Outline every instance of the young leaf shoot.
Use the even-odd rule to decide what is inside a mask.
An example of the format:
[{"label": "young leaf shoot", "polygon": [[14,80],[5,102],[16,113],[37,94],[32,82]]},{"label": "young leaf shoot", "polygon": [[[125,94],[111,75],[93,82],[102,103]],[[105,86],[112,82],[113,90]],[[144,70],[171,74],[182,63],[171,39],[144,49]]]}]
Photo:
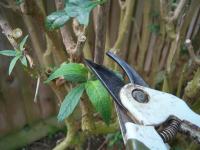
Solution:
[{"label": "young leaf shoot", "polygon": [[87,68],[84,65],[75,63],[65,63],[61,65],[58,69],[53,72],[45,82],[46,83],[50,82],[50,81],[59,77],[63,77],[62,76],[68,81],[74,82],[78,83],[83,82],[87,80],[88,72]]},{"label": "young leaf shoot", "polygon": [[104,87],[100,82],[99,80],[94,80],[96,81],[88,81],[86,84],[86,91],[89,98],[96,110],[96,111],[100,113],[103,119],[106,123],[107,124],[109,124],[111,117],[111,102],[110,97],[107,91]]},{"label": "young leaf shoot", "polygon": [[61,105],[58,116],[57,117],[59,121],[62,121],[70,115],[72,114],[70,113],[72,113],[79,102],[80,101],[80,97],[81,97],[83,93],[85,88],[85,84],[83,83],[76,87],[71,90],[64,99]]}]

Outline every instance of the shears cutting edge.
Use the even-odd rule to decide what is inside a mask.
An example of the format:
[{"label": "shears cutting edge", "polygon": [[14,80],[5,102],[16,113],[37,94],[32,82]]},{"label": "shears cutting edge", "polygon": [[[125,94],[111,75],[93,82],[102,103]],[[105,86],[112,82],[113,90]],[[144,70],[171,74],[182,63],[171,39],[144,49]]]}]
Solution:
[{"label": "shears cutting edge", "polygon": [[168,142],[174,138],[178,132],[185,134],[191,137],[199,143],[200,143],[200,115],[192,111],[185,102],[181,99],[171,94],[152,89],[148,85],[138,73],[123,60],[116,55],[110,52],[107,52],[107,55],[117,63],[124,71],[128,77],[131,83],[126,84],[116,73],[110,70],[104,66],[96,64],[89,60],[85,60],[86,64],[101,82],[105,87],[113,98],[115,105],[118,117],[123,138],[127,149],[133,150],[169,150],[170,148]]}]

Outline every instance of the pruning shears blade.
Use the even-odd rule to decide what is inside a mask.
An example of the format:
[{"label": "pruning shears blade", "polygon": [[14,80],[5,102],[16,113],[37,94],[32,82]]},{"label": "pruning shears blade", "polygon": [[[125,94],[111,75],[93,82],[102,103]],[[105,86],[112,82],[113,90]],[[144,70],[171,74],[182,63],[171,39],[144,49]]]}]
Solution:
[{"label": "pruning shears blade", "polygon": [[106,54],[118,64],[126,74],[128,77],[131,83],[140,85],[145,87],[149,87],[148,85],[143,79],[135,70],[134,68],[133,68],[122,59],[113,53],[109,51]]},{"label": "pruning shears blade", "polygon": [[105,87],[111,95],[116,103],[120,106],[124,108],[119,97],[119,93],[121,89],[125,84],[114,72],[110,70],[105,67],[92,62],[93,61],[87,60],[85,60],[86,65],[88,66],[95,75],[101,82]]},{"label": "pruning shears blade", "polygon": [[125,124],[126,122],[130,122],[131,120],[124,110],[125,109],[126,111],[126,109],[122,104],[119,95],[119,93],[121,89],[125,84],[114,72],[108,69],[103,66],[96,64],[89,60],[85,60],[85,63],[91,70],[95,75],[101,82],[105,87],[111,95],[113,98],[113,99],[117,105],[115,105],[120,125],[120,126],[122,133],[125,144],[127,140],[126,140],[125,136],[127,131],[126,130]]}]

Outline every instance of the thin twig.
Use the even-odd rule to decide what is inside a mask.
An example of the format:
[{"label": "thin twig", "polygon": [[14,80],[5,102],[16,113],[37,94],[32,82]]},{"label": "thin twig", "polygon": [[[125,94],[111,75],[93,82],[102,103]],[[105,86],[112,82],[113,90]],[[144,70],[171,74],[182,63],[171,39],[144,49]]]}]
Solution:
[{"label": "thin twig", "polygon": [[120,27],[118,37],[112,49],[117,50],[115,49],[119,50],[121,47],[125,37],[128,33],[127,34],[127,30],[131,22],[131,20],[132,16],[135,3],[135,0],[127,0],[126,3],[127,8],[126,6],[126,8],[125,15],[124,15],[122,23]]},{"label": "thin twig", "polygon": [[196,21],[198,17],[200,8],[200,5],[195,11],[193,15],[192,19],[190,23],[189,28],[187,32],[186,39],[191,39],[193,32],[194,28],[196,25]]},{"label": "thin twig", "polygon": [[[44,34],[45,32],[46,42],[49,41],[51,46],[52,57],[54,58],[54,62],[56,66],[57,65],[61,63],[67,59],[67,57],[63,47],[62,43],[59,38],[57,33],[55,32],[48,31],[45,27],[44,23],[45,21],[46,16],[47,16],[44,4],[44,1],[27,1],[27,5],[31,8],[29,9],[30,11],[33,7],[34,11],[33,9],[34,12],[32,16],[33,16],[35,20],[38,24],[42,32],[43,30]],[[48,44],[47,45],[48,47]]]},{"label": "thin twig", "polygon": [[106,38],[105,39],[106,35],[106,24],[107,16],[106,18],[107,14],[107,8],[108,8],[106,3],[101,6],[98,6],[97,19],[96,32],[95,45],[94,62],[99,63],[97,64],[101,64],[103,63],[104,55],[105,46]]},{"label": "thin twig", "polygon": [[181,31],[183,24],[183,23],[185,20],[185,14],[183,14],[183,16],[181,18],[180,25],[177,27],[176,32],[176,37],[174,41],[173,39],[171,46],[167,60],[167,72],[170,73],[172,71],[171,68],[172,67],[174,58],[176,54],[176,52],[179,48],[180,44],[180,37]]},{"label": "thin twig", "polygon": [[124,10],[126,7],[126,2],[123,0],[118,0],[119,5],[121,10]]},{"label": "thin twig", "polygon": [[[76,44],[74,40],[71,32],[69,26],[65,25],[64,26],[60,28],[60,32],[62,37],[63,43],[67,52],[67,53],[71,55],[73,52],[74,54],[74,49],[76,46]],[[64,0],[55,0],[55,2],[57,10],[62,10],[64,7]]]},{"label": "thin twig", "polygon": [[71,60],[74,60],[76,62],[80,62],[82,61],[84,57],[83,52],[84,45],[86,41],[87,37],[86,39],[87,30],[87,26],[80,25],[79,22],[75,21],[77,20],[75,18],[73,21],[73,27],[72,27],[74,32],[77,37],[77,41],[74,49],[71,49],[70,53],[69,53],[71,56]]},{"label": "thin twig", "polygon": [[164,0],[160,0],[160,15],[162,19],[166,18],[167,14],[166,7],[166,1]]},{"label": "thin twig", "polygon": [[101,144],[97,150],[100,150],[107,144],[108,140],[106,138],[102,144]]},{"label": "thin twig", "polygon": [[198,56],[195,55],[194,48],[193,47],[190,39],[186,39],[185,44],[189,53],[189,54],[191,58],[196,64],[200,65],[200,59],[196,57]]},{"label": "thin twig", "polygon": [[188,0],[180,0],[177,7],[176,8],[173,14],[171,15],[173,16],[169,16],[167,13],[166,7],[166,3],[165,0],[160,0],[160,12],[161,18],[169,23],[176,21],[180,15],[187,1]]},{"label": "thin twig", "polygon": [[[0,0],[0,5],[1,7],[13,10],[15,12],[20,12],[20,10],[18,6],[10,3],[7,4],[1,1]],[[10,2],[12,1],[7,1]]]},{"label": "thin twig", "polygon": [[83,49],[86,39],[85,32],[81,34],[78,36],[78,37],[76,46],[73,54],[76,58],[76,59],[80,61],[82,58],[83,60]]},{"label": "thin twig", "polygon": [[[190,39],[194,39],[198,32],[200,27],[200,15],[198,15],[198,18],[196,20],[196,25],[192,34],[192,38]],[[198,9],[200,13],[200,4],[198,8]],[[198,12],[198,14],[199,14],[199,13]]]},{"label": "thin twig", "polygon": [[5,20],[0,14],[0,26],[2,30],[2,32],[7,38],[12,46],[16,49],[18,48],[18,45],[14,38],[13,39],[12,33],[12,29],[9,24],[7,20]]},{"label": "thin twig", "polygon": [[170,17],[169,21],[172,21],[170,22],[177,20],[181,13],[181,12],[187,1],[188,0],[180,0],[178,5],[174,12],[174,13],[172,17]]},{"label": "thin twig", "polygon": [[36,87],[34,98],[34,102],[37,103],[37,98],[40,84],[40,76],[38,75]]}]

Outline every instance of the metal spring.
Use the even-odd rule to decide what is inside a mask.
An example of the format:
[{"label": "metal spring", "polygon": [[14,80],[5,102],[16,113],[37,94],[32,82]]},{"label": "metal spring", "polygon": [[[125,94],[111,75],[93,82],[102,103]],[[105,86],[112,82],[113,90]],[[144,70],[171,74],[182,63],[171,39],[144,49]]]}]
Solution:
[{"label": "metal spring", "polygon": [[163,130],[159,131],[159,134],[165,143],[173,139],[176,135],[179,129],[179,128],[181,121],[176,119],[171,119],[169,125],[165,128]]}]

